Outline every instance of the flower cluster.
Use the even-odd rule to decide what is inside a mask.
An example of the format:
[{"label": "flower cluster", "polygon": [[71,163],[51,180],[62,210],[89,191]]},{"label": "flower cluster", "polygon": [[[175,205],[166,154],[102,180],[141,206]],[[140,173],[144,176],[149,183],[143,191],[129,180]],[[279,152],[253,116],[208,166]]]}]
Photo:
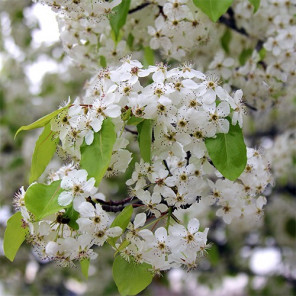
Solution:
[{"label": "flower cluster", "polygon": [[154,50],[159,49],[165,58],[169,57],[177,60],[182,61],[188,53],[192,53],[193,49],[197,46],[201,46],[207,42],[209,32],[209,28],[213,26],[209,20],[201,13],[197,10],[192,1],[182,0],[153,1],[148,3],[144,0],[140,1],[132,1],[126,24],[121,39],[116,43],[112,37],[113,33],[108,19],[114,14],[113,8],[117,6],[122,2],[121,0],[111,1],[100,0],[92,1],[53,1],[39,0],[37,1],[48,5],[57,13],[61,38],[65,52],[77,63],[83,68],[96,70],[100,57],[104,57],[108,63],[115,63],[121,58],[132,51],[136,51],[141,52],[142,46],[149,46]]},{"label": "flower cluster", "polygon": [[[188,149],[194,157],[201,158],[205,156],[206,150],[203,140],[208,137],[213,137],[218,133],[226,133],[230,130],[228,116],[232,117],[230,124],[234,125],[238,122],[242,128],[243,109],[240,101],[242,94],[241,90],[236,91],[233,98],[219,84],[219,78],[212,75],[208,76],[191,68],[191,65],[185,64],[177,68],[169,69],[163,63],[143,69],[142,64],[138,61],[132,60],[128,57],[124,59],[122,65],[116,68],[112,67],[102,70],[87,83],[86,92],[83,98],[77,98],[71,108],[60,113],[57,119],[52,122],[52,130],[58,134],[62,144],[62,148],[78,160],[80,156],[80,147],[84,139],[87,145],[92,144],[95,132],[100,132],[104,118],[113,118],[116,122],[116,128],[119,130],[125,127],[124,114],[129,110],[132,116],[139,118],[154,120],[155,138],[154,147],[157,155],[165,158],[171,153],[183,158]],[[153,83],[147,83],[147,79],[151,77]]]},{"label": "flower cluster", "polygon": [[248,33],[249,37],[256,40],[255,48],[250,56],[246,61],[244,65],[235,70],[231,83],[239,88],[244,85],[243,90],[248,102],[260,110],[266,110],[275,105],[283,104],[292,94],[295,83],[295,69],[294,65],[296,60],[295,50],[296,46],[296,25],[294,16],[296,11],[295,1],[263,0],[260,5],[260,10],[253,16],[251,4],[246,1],[240,2],[236,2],[233,8],[236,22],[238,27],[243,27]]},{"label": "flower cluster", "polygon": [[[65,166],[55,173],[54,177],[61,179],[61,188],[65,190],[59,196],[59,203],[63,205],[68,205],[71,201],[71,207],[65,208],[52,215],[47,216],[41,220],[36,218],[25,206],[25,189],[22,187],[15,197],[15,206],[22,214],[24,226],[29,227],[29,233],[27,239],[33,246],[36,252],[42,260],[53,259],[64,265],[70,265],[74,260],[93,259],[98,255],[93,251],[92,247],[96,245],[101,247],[109,237],[116,237],[121,235],[122,230],[119,226],[110,228],[111,218],[107,212],[103,210],[100,204],[93,205],[84,198],[90,194],[95,198],[106,199],[102,193],[96,193],[97,189],[93,185],[92,179],[86,180],[88,173],[84,170],[78,170],[73,166]],[[37,183],[33,183],[32,186]]]},{"label": "flower cluster", "polygon": [[[266,200],[262,195],[267,185],[272,182],[268,164],[255,149],[247,149],[247,164],[243,172],[236,181],[227,180],[220,174],[211,161],[205,143],[206,139],[215,137],[222,133],[227,134],[232,126],[241,127],[243,123],[241,103],[242,91],[238,89],[232,97],[223,87],[219,86],[217,78],[205,75],[186,64],[177,68],[168,69],[164,64],[144,68],[139,61],[126,58],[119,67],[111,67],[102,70],[87,83],[85,95],[63,109],[51,122],[51,129],[60,140],[63,149],[75,163],[63,167],[50,175],[49,186],[55,182],[60,182],[60,191],[57,201],[62,210],[37,221],[34,216],[24,205],[24,190],[18,197],[17,203],[21,210],[25,222],[30,228],[30,238],[41,256],[55,259],[65,262],[95,257],[91,246],[96,245],[102,246],[109,237],[120,237],[122,230],[119,226],[111,227],[111,217],[107,212],[118,211],[129,204],[142,210],[129,225],[121,240],[118,250],[127,260],[132,256],[134,261],[140,263],[145,262],[150,264],[155,272],[182,265],[193,268],[206,247],[208,228],[199,233],[199,220],[191,219],[186,228],[176,216],[179,211],[197,207],[200,201],[210,206],[218,207],[216,214],[229,224],[233,218],[245,216],[261,216]],[[131,160],[131,152],[127,150],[129,142],[123,135],[138,133],[131,126],[127,127],[131,120],[140,122],[145,120],[151,122],[152,142],[152,154],[150,162],[141,160],[135,164],[135,168],[130,179],[125,182],[130,187],[130,197],[121,202],[106,201],[104,197],[95,186],[96,180],[84,169],[80,168],[82,159],[81,148],[86,149],[94,143],[96,135],[104,130],[104,120],[111,120],[115,123],[114,128],[117,135],[106,176],[116,173],[125,172]],[[159,221],[167,221],[166,227],[160,226],[153,232]]]},{"label": "flower cluster", "polygon": [[[293,66],[295,62],[295,3],[291,1],[281,1],[267,0],[261,1],[261,8],[253,15],[253,7],[249,1],[234,1],[232,8],[227,12],[229,20],[220,19],[220,25],[214,25],[192,2],[187,0],[131,1],[125,25],[121,30],[118,39],[114,38],[114,33],[109,19],[115,14],[114,8],[121,4],[120,0],[111,2],[103,1],[39,1],[52,7],[57,13],[63,46],[68,55],[82,68],[95,71],[99,64],[104,65],[117,64],[118,60],[131,52],[140,59],[148,48],[160,53],[162,59],[168,61],[198,60],[199,69],[221,76],[227,89],[242,89],[245,97],[239,99],[247,101],[252,110],[269,111],[275,105],[280,106],[290,102],[295,82],[295,70]],[[224,50],[217,51],[221,46],[221,39],[225,30],[225,25],[233,30],[230,50],[222,43]],[[262,126],[261,118],[256,118],[255,125]]]},{"label": "flower cluster", "polygon": [[136,263],[146,262],[150,264],[154,273],[158,273],[163,270],[167,270],[173,267],[179,267],[183,265],[189,269],[196,268],[198,257],[202,255],[206,249],[207,235],[209,229],[207,228],[202,232],[199,231],[199,221],[194,218],[189,221],[187,228],[182,225],[178,224],[169,227],[169,231],[164,227],[159,227],[154,233],[148,229],[140,229],[146,223],[146,215],[142,213],[136,216],[134,222],[129,224],[126,236],[126,241],[130,243],[126,248],[121,251],[122,256],[128,260],[132,257]]}]

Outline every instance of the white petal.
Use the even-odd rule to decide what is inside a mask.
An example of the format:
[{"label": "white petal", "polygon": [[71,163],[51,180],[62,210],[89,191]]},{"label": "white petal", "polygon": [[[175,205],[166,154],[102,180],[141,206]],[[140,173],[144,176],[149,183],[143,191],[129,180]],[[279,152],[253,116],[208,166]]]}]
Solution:
[{"label": "white petal", "polygon": [[221,102],[218,106],[217,108],[217,112],[219,116],[221,116],[226,117],[230,112],[230,108],[228,103],[226,102]]},{"label": "white petal", "polygon": [[94,137],[94,132],[91,130],[89,130],[85,136],[85,141],[87,145],[91,145],[93,141]]},{"label": "white petal", "polygon": [[117,105],[111,105],[105,110],[105,114],[112,118],[115,118],[120,116],[121,112],[121,107]]},{"label": "white petal", "polygon": [[210,89],[201,97],[203,98],[203,102],[206,104],[213,104],[215,102],[216,98],[216,94],[214,90]]},{"label": "white petal", "polygon": [[71,192],[69,191],[64,191],[59,195],[58,200],[59,205],[63,206],[67,206],[68,205],[72,202],[73,198],[73,196]]},{"label": "white petal", "polygon": [[47,254],[51,256],[55,256],[57,254],[59,247],[58,243],[51,241],[46,245],[45,251],[46,253]]},{"label": "white petal", "polygon": [[153,235],[152,231],[151,231],[147,229],[144,229],[139,231],[139,235],[146,240],[150,240],[149,241],[153,240]]},{"label": "white petal", "polygon": [[116,237],[121,235],[122,233],[122,229],[120,227],[116,226],[117,227],[113,227],[107,230],[106,232],[109,237]]},{"label": "white petal", "polygon": [[219,121],[219,125],[218,132],[223,133],[228,133],[229,129],[229,121],[225,119],[220,119]]},{"label": "white petal", "polygon": [[166,241],[167,236],[167,232],[165,228],[163,227],[158,228],[155,232],[155,237],[156,237],[158,241],[162,241],[162,242]]},{"label": "white petal", "polygon": [[146,221],[146,214],[144,213],[139,213],[141,214],[137,214],[134,220],[134,227],[137,228],[138,228],[144,225]]},{"label": "white petal", "polygon": [[182,81],[182,83],[185,88],[192,89],[196,89],[200,86],[199,85],[190,79],[186,79]]},{"label": "white petal", "polygon": [[191,232],[189,233],[194,233],[198,231],[200,225],[199,220],[198,220],[195,218],[194,218],[190,220],[188,224],[188,230]]},{"label": "white petal", "polygon": [[83,186],[83,190],[87,193],[88,191],[88,193],[92,193],[95,189],[94,187],[95,181],[94,177],[90,178]]},{"label": "white petal", "polygon": [[87,202],[82,202],[84,203],[81,203],[78,209],[78,211],[82,217],[94,217],[95,215],[95,209],[91,203]]},{"label": "white petal", "polygon": [[71,177],[69,176],[64,176],[61,182],[61,188],[68,190],[72,189],[73,185],[73,181]]}]

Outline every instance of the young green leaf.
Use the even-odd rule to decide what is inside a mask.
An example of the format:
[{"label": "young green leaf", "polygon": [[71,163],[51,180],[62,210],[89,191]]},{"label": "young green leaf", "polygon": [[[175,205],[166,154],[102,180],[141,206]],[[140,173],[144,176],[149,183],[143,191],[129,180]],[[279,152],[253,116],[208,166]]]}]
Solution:
[{"label": "young green leaf", "polygon": [[105,57],[104,56],[100,56],[100,65],[104,68],[108,67],[107,66],[107,62]]},{"label": "young green leaf", "polygon": [[260,6],[260,0],[249,0],[249,1],[254,7],[254,13],[256,13]]},{"label": "young green leaf", "polygon": [[214,22],[216,22],[227,10],[232,4],[233,0],[193,0],[194,4],[199,8]]},{"label": "young green leaf", "polygon": [[230,128],[228,134],[221,133],[216,135],[216,138],[207,138],[205,142],[209,155],[214,165],[221,174],[226,178],[230,180],[234,180],[238,178],[241,174],[246,166],[247,160],[247,154],[242,131],[238,124],[234,126],[230,124]]},{"label": "young green leaf", "polygon": [[111,27],[115,35],[116,42],[117,40],[118,42],[119,33],[121,28],[125,25],[127,16],[128,14],[131,1],[132,0],[123,0],[120,5],[114,7],[111,14],[109,19]]},{"label": "young green leaf", "polygon": [[28,210],[34,215],[36,220],[39,220],[47,216],[55,213],[64,208],[58,204],[58,198],[59,194],[63,191],[60,186],[61,180],[55,181],[48,185],[35,183],[30,186],[27,190],[25,196],[25,204]]},{"label": "young green leaf", "polygon": [[137,117],[133,116],[131,116],[127,122],[127,125],[137,125],[142,122],[145,120],[142,118]]},{"label": "young green leaf", "polygon": [[46,124],[43,131],[39,137],[36,143],[32,159],[32,162],[31,166],[29,183],[31,183],[38,179],[40,176],[44,171],[54,154],[56,150],[57,142],[58,144],[59,139],[58,137],[54,138],[54,132],[51,131],[51,126],[49,122],[48,124]]},{"label": "young green leaf", "polygon": [[69,226],[75,230],[78,230],[79,228],[79,226],[76,221],[79,217],[79,213],[78,212],[74,210],[73,205],[69,206],[71,207],[68,207],[63,215],[63,218],[65,218],[69,219],[68,226]]},{"label": "young green leaf", "polygon": [[[133,209],[132,205],[128,205],[130,206],[125,207],[123,211],[115,218],[110,227],[113,227],[118,226],[122,228],[123,232],[124,232],[129,222],[130,222],[133,211]],[[110,238],[108,239],[108,243],[114,247],[116,242],[118,238],[117,237],[115,238]]]},{"label": "young green leaf", "polygon": [[243,50],[240,55],[239,58],[239,62],[241,66],[245,65],[245,64],[250,57],[252,56],[253,50],[252,48],[247,48],[249,49],[243,49]]},{"label": "young green leaf", "polygon": [[266,49],[265,48],[261,48],[259,52],[260,61],[264,60],[264,59],[266,55]]},{"label": "young green leaf", "polygon": [[30,130],[42,127],[46,125],[49,121],[55,117],[64,110],[70,107],[68,105],[64,107],[54,111],[53,112],[49,114],[44,116],[36,121],[28,125],[20,127],[17,131],[15,135],[15,138],[19,133],[20,132],[24,130]]},{"label": "young green leaf", "polygon": [[90,259],[85,258],[85,259],[80,260],[80,265],[82,273],[87,280],[88,277],[88,272],[90,263]]},{"label": "young green leaf", "polygon": [[113,266],[113,278],[118,288],[119,292],[122,296],[129,295],[136,295],[146,288],[151,282],[153,278],[153,274],[148,270],[151,269],[151,265],[147,264],[148,263],[136,264],[131,258],[129,263],[120,256],[117,256],[114,261]]},{"label": "young green leaf", "polygon": [[155,60],[154,51],[149,47],[145,47],[144,50],[143,64],[145,68],[148,68],[149,65],[153,65],[155,64]]},{"label": "young green leaf", "polygon": [[85,169],[88,173],[88,178],[94,177],[96,180],[96,185],[98,185],[105,174],[110,162],[112,154],[114,144],[116,140],[116,134],[114,125],[111,119],[109,117],[103,121],[102,128],[98,133],[95,133],[93,142],[90,146],[85,143],[81,146],[81,160],[80,165],[81,169]]},{"label": "young green leaf", "polygon": [[222,48],[223,48],[225,52],[229,54],[230,53],[229,46],[232,38],[232,34],[231,30],[227,28],[225,31],[225,32],[221,38],[221,42]]},{"label": "young green leaf", "polygon": [[127,44],[128,44],[130,50],[134,49],[133,48],[134,37],[132,33],[129,33],[127,40]]},{"label": "young green leaf", "polygon": [[145,162],[150,162],[151,160],[151,153],[152,133],[152,121],[148,119],[146,119],[137,125],[138,135],[138,139],[140,151],[141,156]]},{"label": "young green leaf", "polygon": [[29,231],[29,229],[24,227],[23,225],[21,212],[17,212],[12,216],[8,220],[6,229],[4,234],[4,238],[3,247],[5,256],[12,262],[13,261],[18,250],[21,245],[25,239],[26,235]]}]

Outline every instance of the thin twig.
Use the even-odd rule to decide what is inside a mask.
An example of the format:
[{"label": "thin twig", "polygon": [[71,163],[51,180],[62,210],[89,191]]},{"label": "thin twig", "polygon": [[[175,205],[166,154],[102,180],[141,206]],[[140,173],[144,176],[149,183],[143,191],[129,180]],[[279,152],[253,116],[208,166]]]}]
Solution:
[{"label": "thin twig", "polygon": [[148,2],[145,2],[147,3],[144,3],[130,10],[129,10],[128,14],[130,14],[134,13],[143,9],[152,3]]},{"label": "thin twig", "polygon": [[[238,28],[234,15],[234,12],[231,7],[230,7],[225,15],[222,15],[219,19],[219,23],[221,23],[225,25],[231,29],[247,37],[249,37],[249,35],[244,28]],[[227,15],[228,17],[225,16]]]},{"label": "thin twig", "polygon": [[134,131],[126,127],[124,129],[128,132],[135,135],[138,135],[138,132],[136,131]]}]

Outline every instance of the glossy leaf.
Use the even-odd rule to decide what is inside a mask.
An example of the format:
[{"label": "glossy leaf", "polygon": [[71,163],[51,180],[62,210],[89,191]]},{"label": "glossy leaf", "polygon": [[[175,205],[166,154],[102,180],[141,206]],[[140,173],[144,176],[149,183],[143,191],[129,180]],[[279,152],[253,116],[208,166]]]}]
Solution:
[{"label": "glossy leaf", "polygon": [[55,213],[64,208],[58,204],[58,198],[61,192],[63,191],[60,186],[61,180],[55,181],[48,185],[36,183],[31,185],[27,190],[25,196],[25,204],[28,210],[34,215],[36,220],[39,220],[47,216]]},{"label": "glossy leaf", "polygon": [[137,125],[145,120],[142,118],[137,117],[133,116],[132,117],[131,116],[127,122],[127,125]]},{"label": "glossy leaf", "polygon": [[148,263],[136,264],[131,258],[129,263],[120,256],[117,256],[114,261],[113,266],[113,277],[116,284],[118,288],[119,292],[122,296],[129,295],[136,295],[145,289],[151,282],[153,278],[153,274],[148,270],[151,269],[151,265],[147,264]]},{"label": "glossy leaf", "polygon": [[[130,206],[125,207],[123,211],[114,219],[110,227],[114,227],[117,226],[121,227],[122,231],[124,232],[128,225],[131,219],[133,213],[133,209],[132,205],[128,205]],[[117,237],[115,238],[110,238],[108,239],[108,243],[113,246],[115,246],[115,244],[118,238]]]},{"label": "glossy leaf", "polygon": [[153,65],[155,64],[155,60],[154,51],[149,47],[145,47],[144,50],[143,64],[145,68],[148,68],[149,65]]},{"label": "glossy leaf", "polygon": [[107,66],[107,62],[105,57],[104,56],[100,56],[100,65],[104,68],[108,67]]},{"label": "glossy leaf", "polygon": [[46,125],[49,121],[55,117],[64,110],[70,107],[68,105],[64,107],[54,111],[51,113],[47,115],[28,125],[20,127],[17,131],[15,135],[15,138],[21,131],[26,130],[30,130],[42,127]]},{"label": "glossy leaf", "polygon": [[127,44],[128,44],[130,50],[133,50],[133,47],[134,37],[132,33],[129,33],[127,40]]},{"label": "glossy leaf", "polygon": [[69,219],[68,226],[69,226],[75,230],[78,230],[79,228],[79,226],[76,221],[79,217],[79,213],[78,212],[74,210],[73,205],[71,205],[71,206],[67,208],[63,216],[64,218],[68,218]]},{"label": "glossy leaf", "polygon": [[238,124],[234,126],[230,124],[230,128],[228,134],[221,133],[217,134],[215,138],[207,138],[205,142],[209,155],[214,165],[221,174],[226,178],[230,180],[234,180],[238,178],[241,174],[245,168],[247,161],[247,154],[242,131]]},{"label": "glossy leaf", "polygon": [[137,125],[138,135],[138,139],[140,151],[141,156],[145,162],[150,162],[151,160],[151,154],[152,134],[152,121],[148,119],[146,119]]},{"label": "glossy leaf", "polygon": [[51,126],[49,122],[44,128],[43,132],[41,134],[36,142],[34,152],[32,158],[32,162],[31,166],[29,183],[31,183],[38,179],[45,169],[52,158],[56,150],[57,142],[58,144],[59,138],[54,138],[54,132],[51,131]]},{"label": "glossy leaf", "polygon": [[95,133],[93,142],[90,146],[85,143],[81,146],[81,160],[80,165],[81,169],[85,169],[88,173],[88,178],[94,177],[96,181],[96,185],[98,185],[104,176],[107,169],[109,165],[111,158],[114,144],[116,140],[116,134],[114,125],[111,119],[109,117],[103,121],[102,128],[98,133]]},{"label": "glossy leaf", "polygon": [[115,38],[118,42],[119,33],[121,28],[125,25],[127,16],[128,14],[131,1],[132,0],[124,0],[119,5],[114,7],[111,14],[109,19],[111,27],[115,35]]},{"label": "glossy leaf", "polygon": [[82,273],[87,280],[88,277],[88,272],[90,263],[90,259],[85,259],[87,258],[83,259],[80,261],[80,265]]},{"label": "glossy leaf", "polygon": [[13,261],[18,250],[23,242],[24,242],[26,235],[29,231],[29,229],[23,227],[22,217],[21,212],[17,212],[7,220],[7,226],[4,234],[4,238],[3,247],[5,256],[11,261]]},{"label": "glossy leaf", "polygon": [[245,65],[245,64],[250,57],[252,56],[253,50],[254,49],[249,48],[248,49],[244,49],[241,53],[239,57],[239,62],[241,66]]},{"label": "glossy leaf", "polygon": [[223,48],[225,52],[229,54],[230,50],[229,51],[229,46],[232,38],[232,34],[231,30],[227,28],[225,32],[221,38],[221,42],[222,48]]},{"label": "glossy leaf", "polygon": [[232,4],[233,0],[193,0],[194,4],[199,8],[214,22],[216,22],[227,10]]},{"label": "glossy leaf", "polygon": [[253,5],[254,9],[254,13],[256,13],[260,6],[260,0],[249,0],[249,2]]}]

